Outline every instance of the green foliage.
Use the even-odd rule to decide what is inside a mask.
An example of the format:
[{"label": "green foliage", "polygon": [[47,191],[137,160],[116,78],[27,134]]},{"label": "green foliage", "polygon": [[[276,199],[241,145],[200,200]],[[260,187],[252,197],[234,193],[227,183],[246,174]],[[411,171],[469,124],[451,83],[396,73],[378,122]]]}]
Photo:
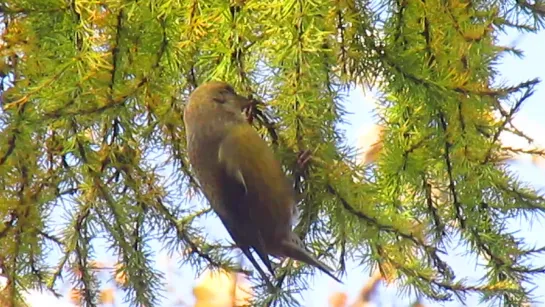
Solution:
[{"label": "green foliage", "polygon": [[[505,229],[506,218],[544,213],[545,200],[516,180],[503,166],[500,159],[506,152],[497,139],[501,131],[513,128],[509,120],[531,94],[537,79],[513,86],[495,86],[495,66],[502,53],[519,51],[496,45],[497,32],[510,28],[536,32],[545,23],[545,4],[541,1],[463,1],[459,0],[337,1],[272,0],[268,1],[176,0],[104,1],[10,0],[0,3],[4,31],[1,45],[2,108],[0,119],[0,263],[9,280],[13,306],[22,288],[45,286],[54,291],[57,279],[74,267],[78,273],[71,278],[83,291],[84,305],[95,306],[99,284],[91,268],[94,242],[104,237],[121,262],[127,276],[127,292],[130,303],[151,306],[159,301],[162,275],[153,268],[149,240],[159,240],[172,250],[185,250],[183,260],[201,269],[208,265],[236,268],[226,246],[208,240],[193,223],[209,212],[206,206],[188,205],[189,195],[198,187],[187,164],[182,118],[183,106],[189,93],[205,80],[220,79],[232,83],[238,91],[264,102],[254,110],[256,128],[274,145],[305,199],[300,203],[301,219],[297,229],[310,247],[343,270],[347,258],[360,259],[363,266],[380,268],[384,275],[429,298],[440,301],[475,291],[486,300],[501,300],[505,306],[519,306],[532,297],[523,282],[543,269],[526,264],[528,257],[542,250],[525,248],[518,238]],[[364,170],[353,162],[354,149],[346,146],[337,125],[343,120],[342,96],[357,84],[377,84],[385,96],[378,111],[385,126],[384,151],[375,168]],[[478,285],[455,281],[452,269],[439,255],[448,238],[457,233],[474,253],[487,259],[487,274]],[[277,283],[284,288],[274,299],[294,305],[292,294],[305,286],[302,274],[310,272],[308,267],[287,270]],[[296,151],[312,148],[314,160],[305,172],[294,172]],[[64,255],[56,268],[48,268],[45,259],[52,246],[60,248]],[[66,222],[53,218],[53,212],[65,212]]]}]

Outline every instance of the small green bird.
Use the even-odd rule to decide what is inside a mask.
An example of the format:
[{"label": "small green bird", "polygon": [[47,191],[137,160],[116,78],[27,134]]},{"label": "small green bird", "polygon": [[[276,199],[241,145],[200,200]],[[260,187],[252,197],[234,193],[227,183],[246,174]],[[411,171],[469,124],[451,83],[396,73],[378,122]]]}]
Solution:
[{"label": "small green bird", "polygon": [[255,267],[271,288],[271,283],[250,252],[250,247],[254,250],[274,277],[274,271],[268,256],[283,257],[290,257],[316,267],[339,282],[341,281],[334,276],[331,269],[307,251],[302,241],[292,230],[292,221],[296,200],[295,192],[271,148],[247,122],[241,111],[251,104],[250,100],[237,94],[230,84],[217,81],[211,81],[200,86],[191,93],[184,115],[189,161],[206,197],[236,244]]}]

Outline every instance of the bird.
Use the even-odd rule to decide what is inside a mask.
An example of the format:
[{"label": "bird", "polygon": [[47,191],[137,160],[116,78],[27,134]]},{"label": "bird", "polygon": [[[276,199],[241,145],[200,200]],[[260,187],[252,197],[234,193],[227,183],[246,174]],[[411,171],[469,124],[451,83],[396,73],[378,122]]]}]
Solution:
[{"label": "bird", "polygon": [[204,195],[230,235],[235,244],[249,260],[271,289],[272,284],[251,253],[252,248],[275,279],[275,274],[269,256],[280,258],[288,257],[312,265],[340,283],[340,279],[333,275],[333,270],[308,251],[302,241],[292,228],[292,224],[296,203],[296,193],[273,150],[249,123],[242,111],[252,105],[252,100],[238,94],[230,84],[222,81],[209,81],[198,86],[190,95],[183,114],[186,136],[188,158],[195,177],[199,184]]}]

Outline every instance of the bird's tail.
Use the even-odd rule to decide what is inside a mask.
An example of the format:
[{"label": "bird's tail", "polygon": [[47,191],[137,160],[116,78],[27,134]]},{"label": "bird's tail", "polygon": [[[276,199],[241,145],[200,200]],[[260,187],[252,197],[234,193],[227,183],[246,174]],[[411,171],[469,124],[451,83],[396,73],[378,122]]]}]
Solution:
[{"label": "bird's tail", "polygon": [[284,255],[293,259],[304,262],[317,268],[338,282],[342,283],[340,279],[333,275],[333,271],[330,267],[319,260],[313,255],[308,251],[307,251],[302,242],[295,233],[292,233],[291,240],[284,240],[282,243],[282,248]]}]

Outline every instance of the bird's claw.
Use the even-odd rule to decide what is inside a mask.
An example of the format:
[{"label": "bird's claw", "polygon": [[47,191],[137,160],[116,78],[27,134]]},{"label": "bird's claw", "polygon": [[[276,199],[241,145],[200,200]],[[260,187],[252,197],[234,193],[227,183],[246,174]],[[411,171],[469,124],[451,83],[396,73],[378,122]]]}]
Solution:
[{"label": "bird's claw", "polygon": [[312,158],[312,154],[310,150],[302,150],[298,153],[297,158],[297,167],[302,170],[305,169],[309,162]]},{"label": "bird's claw", "polygon": [[253,123],[254,113],[254,107],[255,106],[251,105],[247,107],[243,110],[243,112],[244,114],[248,123],[251,125]]}]

